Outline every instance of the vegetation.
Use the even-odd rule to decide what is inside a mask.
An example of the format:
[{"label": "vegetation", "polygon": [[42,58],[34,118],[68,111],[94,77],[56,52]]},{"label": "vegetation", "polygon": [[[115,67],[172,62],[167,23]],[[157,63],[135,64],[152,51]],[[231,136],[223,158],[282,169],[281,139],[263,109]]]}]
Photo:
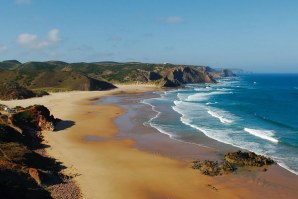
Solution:
[{"label": "vegetation", "polygon": [[[215,83],[214,77],[215,78],[226,75],[233,75],[228,71],[220,72],[204,66],[190,66],[167,64],[157,64],[133,62],[124,63],[112,62],[77,63],[68,63],[59,61],[37,62],[31,62],[23,63],[13,60],[0,62],[0,84],[14,84],[29,90],[54,92],[76,90],[103,90],[116,88],[113,84],[139,83],[146,84],[154,84],[163,87],[176,87],[186,83]],[[0,99],[1,97],[1,88],[0,89]],[[40,96],[38,93],[36,96]]]}]

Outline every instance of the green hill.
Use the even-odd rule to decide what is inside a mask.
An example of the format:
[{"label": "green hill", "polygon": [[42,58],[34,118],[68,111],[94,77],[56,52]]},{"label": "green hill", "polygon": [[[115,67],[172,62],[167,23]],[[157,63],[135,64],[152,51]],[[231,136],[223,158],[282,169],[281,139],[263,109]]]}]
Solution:
[{"label": "green hill", "polygon": [[0,63],[0,84],[11,83],[16,84],[27,89],[35,90],[56,91],[81,90],[103,90],[116,88],[113,84],[126,84],[130,83],[147,84],[153,84],[162,87],[175,87],[190,83],[215,83],[217,78],[224,76],[235,75],[228,70],[219,71],[203,66],[189,66],[169,64],[158,64],[134,62],[123,63],[115,62],[101,62],[87,63],[83,62],[79,63],[68,63],[60,61],[34,62],[21,63],[15,60],[10,60],[1,62]]}]

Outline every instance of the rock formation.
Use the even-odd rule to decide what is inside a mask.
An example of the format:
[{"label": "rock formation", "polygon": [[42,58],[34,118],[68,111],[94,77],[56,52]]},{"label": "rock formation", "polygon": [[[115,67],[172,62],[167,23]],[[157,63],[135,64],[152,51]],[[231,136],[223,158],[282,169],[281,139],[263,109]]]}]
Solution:
[{"label": "rock formation", "polygon": [[225,161],[233,165],[240,166],[250,166],[261,167],[265,165],[270,165],[274,163],[274,161],[270,158],[268,158],[264,156],[258,155],[252,152],[246,152],[236,151],[238,152],[234,152],[226,153],[224,156]]},{"label": "rock formation", "polygon": [[22,134],[29,136],[30,136],[34,139],[42,140],[41,139],[41,131],[54,131],[55,129],[55,124],[60,120],[55,118],[51,115],[49,110],[45,107],[41,105],[33,105],[35,106],[30,106],[26,108],[17,110],[18,111],[10,116],[11,124],[18,127],[22,130]]},{"label": "rock formation", "polygon": [[197,169],[201,171],[202,174],[212,176],[216,176],[221,174],[221,169],[218,162],[216,161],[205,160],[203,161],[196,161],[192,162],[194,163],[192,167],[193,169]]},{"label": "rock formation", "polygon": [[[274,164],[274,161],[270,158],[265,157],[260,155],[258,155],[252,152],[244,152],[238,151],[236,152],[230,152],[225,154],[224,157],[224,161],[220,163],[216,161],[205,160],[203,161],[194,161],[193,164],[192,168],[201,171],[201,173],[205,175],[214,176],[221,175],[225,173],[230,173],[236,171],[238,167],[248,166],[253,167],[262,167],[262,166]],[[268,170],[266,168],[262,170],[264,171]]]},{"label": "rock formation", "polygon": [[213,83],[217,82],[213,79],[213,77],[207,73],[204,73],[199,70],[199,68],[182,66],[181,67],[177,67],[161,71],[160,74],[163,78],[164,82],[163,87],[171,87],[180,86],[184,84],[194,83]]}]

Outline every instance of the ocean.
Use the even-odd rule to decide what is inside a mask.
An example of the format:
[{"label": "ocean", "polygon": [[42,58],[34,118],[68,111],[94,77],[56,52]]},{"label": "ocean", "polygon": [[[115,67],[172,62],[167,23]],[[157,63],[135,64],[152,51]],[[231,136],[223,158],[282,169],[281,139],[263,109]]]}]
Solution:
[{"label": "ocean", "polygon": [[158,92],[158,97],[143,100],[142,103],[150,105],[156,114],[146,124],[152,126],[162,133],[169,135],[171,138],[195,143],[197,139],[189,140],[195,136],[199,138],[205,136],[223,143],[252,151],[258,154],[268,156],[274,159],[279,165],[292,172],[298,175],[298,74],[251,74],[235,77],[219,79],[217,84],[192,84],[180,89]]}]

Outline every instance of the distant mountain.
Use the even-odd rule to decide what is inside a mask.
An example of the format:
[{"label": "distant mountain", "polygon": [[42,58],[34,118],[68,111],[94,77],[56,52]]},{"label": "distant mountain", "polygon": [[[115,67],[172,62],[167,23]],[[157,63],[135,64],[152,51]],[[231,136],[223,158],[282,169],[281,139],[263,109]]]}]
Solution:
[{"label": "distant mountain", "polygon": [[6,61],[0,62],[0,84],[13,83],[18,85],[23,88],[29,89],[34,91],[39,90],[52,91],[87,90],[104,90],[116,88],[113,84],[129,83],[148,84],[153,84],[162,87],[175,87],[190,83],[215,83],[217,78],[224,76],[231,76],[235,75],[229,70],[217,71],[209,67],[201,66],[189,66],[169,64],[157,64],[134,62],[123,63],[115,62],[101,62],[87,63],[83,62],[79,63],[70,63],[59,61],[33,62],[21,63],[15,60]]}]

